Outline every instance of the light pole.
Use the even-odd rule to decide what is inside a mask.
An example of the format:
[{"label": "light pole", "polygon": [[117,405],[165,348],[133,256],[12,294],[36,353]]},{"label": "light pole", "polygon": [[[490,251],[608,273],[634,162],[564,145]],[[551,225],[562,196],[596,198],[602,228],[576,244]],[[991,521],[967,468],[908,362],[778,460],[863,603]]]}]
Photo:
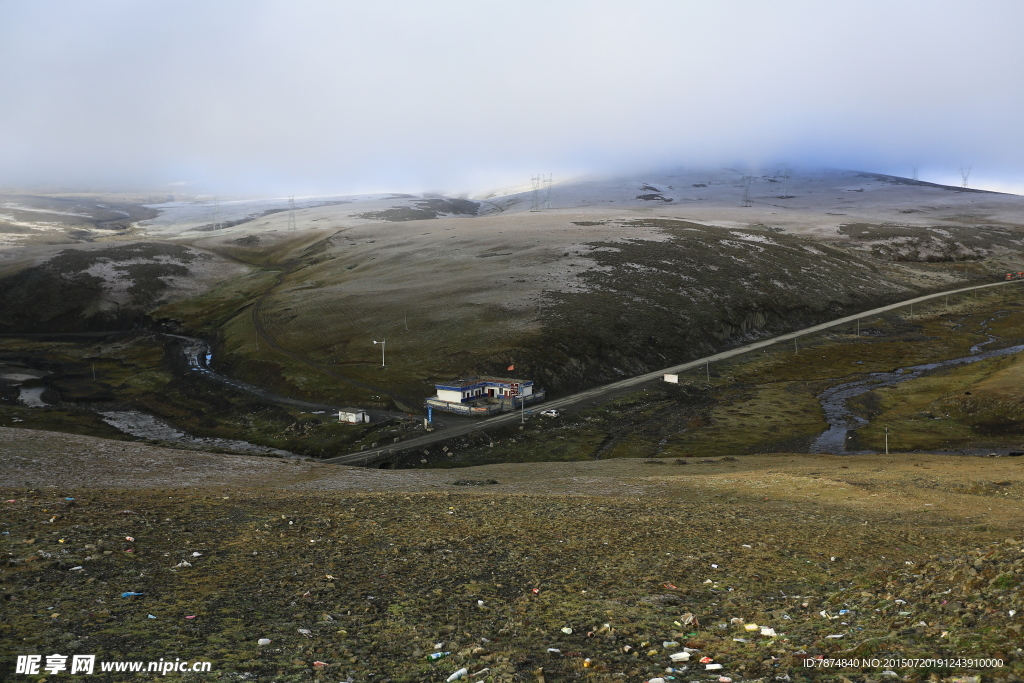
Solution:
[{"label": "light pole", "polygon": [[376,345],[381,343],[382,349],[382,367],[385,367],[385,349],[386,339],[379,342],[375,340],[372,342]]}]

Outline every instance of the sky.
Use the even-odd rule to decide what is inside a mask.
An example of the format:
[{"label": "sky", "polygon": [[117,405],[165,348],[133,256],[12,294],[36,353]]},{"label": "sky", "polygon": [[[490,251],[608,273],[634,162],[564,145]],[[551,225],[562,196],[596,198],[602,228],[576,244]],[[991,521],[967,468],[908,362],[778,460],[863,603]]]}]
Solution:
[{"label": "sky", "polygon": [[205,192],[241,195],[413,191],[466,192],[529,182],[530,174],[551,172],[558,177],[742,164],[755,168],[785,162],[793,166],[848,168],[908,176],[915,165],[922,180],[960,184],[959,167],[970,166],[972,186],[1024,192],[1024,39],[1024,3],[1014,0],[966,3],[941,0],[776,1],[708,0],[388,1],[237,0],[154,2],[130,0],[0,0],[0,186],[11,188]]}]

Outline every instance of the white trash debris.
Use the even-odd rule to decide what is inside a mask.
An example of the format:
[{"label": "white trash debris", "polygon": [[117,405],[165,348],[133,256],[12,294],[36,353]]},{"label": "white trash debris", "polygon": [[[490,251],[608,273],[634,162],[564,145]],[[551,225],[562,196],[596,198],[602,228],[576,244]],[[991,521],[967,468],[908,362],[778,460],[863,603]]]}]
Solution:
[{"label": "white trash debris", "polygon": [[270,639],[266,638],[261,638],[256,642],[260,646],[266,646],[270,645],[272,641]]},{"label": "white trash debris", "polygon": [[298,632],[308,638],[312,638],[311,630],[307,629],[299,628],[301,629],[297,629]]},{"label": "white trash debris", "polygon": [[76,567],[72,567],[69,571],[81,571],[83,570],[83,566],[74,566]]},{"label": "white trash debris", "polygon": [[572,628],[566,627],[561,628],[561,632],[567,635],[571,635],[573,632]]},{"label": "white trash debris", "polygon": [[190,568],[194,565],[188,562],[183,560],[183,561],[173,567],[175,569],[186,568]]},{"label": "white trash debris", "polygon": [[723,664],[717,663],[710,663],[705,665],[707,670],[720,670],[724,668]]},{"label": "white trash debris", "polygon": [[661,677],[658,677],[654,678],[648,679],[647,683],[666,683],[665,679]]},{"label": "white trash debris", "polygon": [[755,623],[749,623],[744,626],[745,630],[750,632],[754,632],[759,630],[759,625]]},{"label": "white trash debris", "polygon": [[202,556],[202,553],[197,551],[196,551],[192,553],[192,557],[198,557]]},{"label": "white trash debris", "polygon": [[452,682],[462,678],[469,673],[467,668],[461,668],[449,676],[446,680],[447,683],[452,683]]},{"label": "white trash debris", "polygon": [[547,653],[561,655],[561,650],[557,648],[547,648]]},{"label": "white trash debris", "polygon": [[827,635],[826,638],[833,639],[839,639],[844,637],[844,634],[834,634],[832,635]]},{"label": "white trash debris", "polygon": [[674,662],[682,662],[689,661],[690,657],[690,652],[677,652],[670,655],[670,660]]},{"label": "white trash debris", "polygon": [[679,647],[679,642],[675,641],[663,641],[662,646],[664,649],[677,648]]},{"label": "white trash debris", "polygon": [[760,632],[760,636],[772,637],[776,637],[777,635],[776,631],[772,628],[768,627],[761,627]]}]

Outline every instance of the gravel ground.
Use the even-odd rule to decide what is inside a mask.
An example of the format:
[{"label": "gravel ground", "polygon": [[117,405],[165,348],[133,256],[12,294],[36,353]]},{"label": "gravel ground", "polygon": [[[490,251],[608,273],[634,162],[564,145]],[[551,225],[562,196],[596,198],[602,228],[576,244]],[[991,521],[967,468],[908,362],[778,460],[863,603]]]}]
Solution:
[{"label": "gravel ground", "polygon": [[[370,470],[267,458],[217,455],[28,430],[2,429],[0,436],[4,621],[0,629],[0,673],[7,680],[17,654],[96,654],[99,661],[210,660],[211,674],[179,674],[182,680],[337,681],[441,681],[465,667],[475,681],[650,680],[886,680],[947,679],[969,675],[1016,682],[1024,667],[1020,643],[1023,555],[1020,540],[1022,466],[1017,458],[769,456],[657,465],[638,460],[500,465],[449,470]],[[996,668],[985,662],[886,662],[914,658],[1002,659]],[[107,673],[108,680],[156,680],[160,675]],[[859,660],[853,667],[829,666],[832,659]]]}]

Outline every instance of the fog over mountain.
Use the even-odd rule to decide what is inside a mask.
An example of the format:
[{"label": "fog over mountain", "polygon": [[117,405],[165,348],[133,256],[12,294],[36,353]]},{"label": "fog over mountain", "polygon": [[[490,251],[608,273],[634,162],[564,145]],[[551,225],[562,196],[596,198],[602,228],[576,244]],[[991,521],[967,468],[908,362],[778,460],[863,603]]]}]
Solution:
[{"label": "fog over mountain", "polygon": [[155,189],[232,194],[314,194],[402,190],[466,192],[524,182],[532,173],[551,172],[560,177],[686,166],[826,166],[909,175],[916,165],[923,180],[960,184],[959,167],[972,167],[971,186],[1024,191],[1024,130],[1021,126],[1024,5],[1008,0],[969,5],[950,2],[613,2],[581,1],[500,3],[391,1],[374,3],[241,1],[145,3],[111,0],[37,2],[0,0],[0,183],[7,187],[58,189]]}]

